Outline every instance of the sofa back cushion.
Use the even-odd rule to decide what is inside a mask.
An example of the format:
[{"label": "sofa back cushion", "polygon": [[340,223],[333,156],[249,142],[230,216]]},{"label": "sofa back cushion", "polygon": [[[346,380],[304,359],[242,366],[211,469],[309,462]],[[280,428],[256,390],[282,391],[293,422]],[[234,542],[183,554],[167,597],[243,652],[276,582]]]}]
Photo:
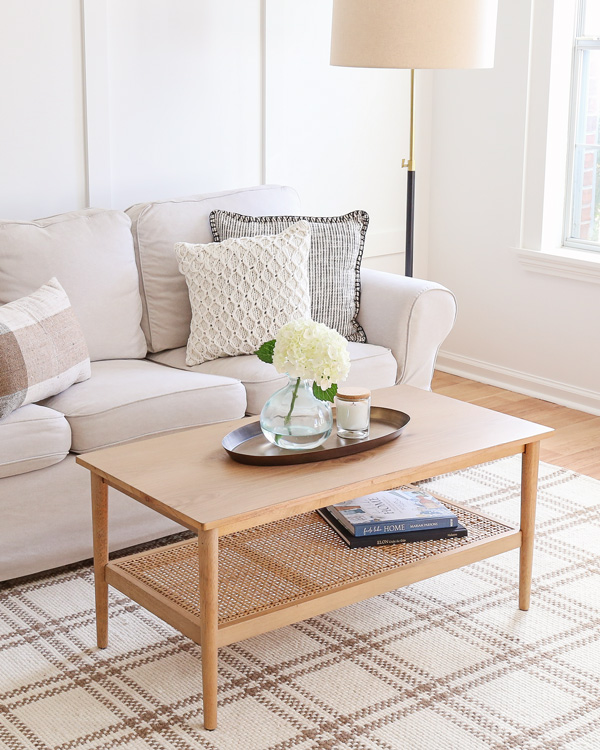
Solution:
[{"label": "sofa back cushion", "polygon": [[125,212],[131,217],[135,251],[139,269],[143,310],[142,325],[150,352],[158,352],[186,345],[190,332],[191,310],[185,278],[179,271],[174,249],[175,243],[207,244],[213,242],[209,219],[211,211],[219,209],[256,216],[299,213],[300,208],[298,194],[291,188],[279,186],[258,186],[244,189],[134,205]]},{"label": "sofa back cushion", "polygon": [[57,278],[67,295],[84,334],[91,360],[144,358],[147,350],[140,325],[141,303],[129,217],[119,210],[84,209],[30,222],[0,221],[0,305],[29,295],[53,277]]}]

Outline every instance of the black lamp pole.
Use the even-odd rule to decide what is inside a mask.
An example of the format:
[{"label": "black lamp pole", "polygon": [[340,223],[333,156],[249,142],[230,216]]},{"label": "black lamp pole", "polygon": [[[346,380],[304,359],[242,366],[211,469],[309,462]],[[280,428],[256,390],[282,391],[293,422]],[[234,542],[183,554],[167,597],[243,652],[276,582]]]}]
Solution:
[{"label": "black lamp pole", "polygon": [[414,94],[415,82],[415,70],[411,69],[410,112],[410,145],[409,160],[403,159],[402,166],[408,168],[407,177],[407,199],[406,222],[405,266],[405,276],[412,277],[413,271],[414,218],[415,186],[414,136],[415,132],[414,124],[415,120]]}]

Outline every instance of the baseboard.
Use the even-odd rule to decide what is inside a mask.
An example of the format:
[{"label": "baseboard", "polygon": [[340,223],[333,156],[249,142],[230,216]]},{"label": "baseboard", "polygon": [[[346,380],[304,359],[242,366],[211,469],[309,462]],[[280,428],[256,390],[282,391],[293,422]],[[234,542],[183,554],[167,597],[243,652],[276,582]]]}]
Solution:
[{"label": "baseboard", "polygon": [[447,352],[440,351],[436,364],[436,369],[445,372],[527,395],[595,415],[600,415],[600,393],[593,391],[579,388],[563,383],[543,378],[485,362]]}]

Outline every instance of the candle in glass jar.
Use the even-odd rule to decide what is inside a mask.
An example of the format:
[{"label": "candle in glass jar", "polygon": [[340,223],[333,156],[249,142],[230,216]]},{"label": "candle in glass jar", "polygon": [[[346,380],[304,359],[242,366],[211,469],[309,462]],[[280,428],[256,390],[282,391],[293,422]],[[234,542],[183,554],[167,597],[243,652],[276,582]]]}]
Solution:
[{"label": "candle in glass jar", "polygon": [[336,398],[336,410],[337,432],[340,437],[354,439],[361,439],[367,437],[369,433],[370,409],[370,391],[366,389],[350,388],[339,389]]}]

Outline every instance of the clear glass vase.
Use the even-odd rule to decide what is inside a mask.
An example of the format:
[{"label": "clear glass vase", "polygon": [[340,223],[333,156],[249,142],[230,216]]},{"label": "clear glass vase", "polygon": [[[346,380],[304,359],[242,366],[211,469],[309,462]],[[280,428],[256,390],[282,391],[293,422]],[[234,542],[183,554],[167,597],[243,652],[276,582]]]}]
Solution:
[{"label": "clear glass vase", "polygon": [[273,394],[265,404],[261,412],[260,425],[263,433],[270,442],[284,449],[307,450],[321,445],[331,434],[333,423],[332,411],[330,403],[316,398],[312,390],[312,381],[295,377],[289,377],[289,383]]}]

